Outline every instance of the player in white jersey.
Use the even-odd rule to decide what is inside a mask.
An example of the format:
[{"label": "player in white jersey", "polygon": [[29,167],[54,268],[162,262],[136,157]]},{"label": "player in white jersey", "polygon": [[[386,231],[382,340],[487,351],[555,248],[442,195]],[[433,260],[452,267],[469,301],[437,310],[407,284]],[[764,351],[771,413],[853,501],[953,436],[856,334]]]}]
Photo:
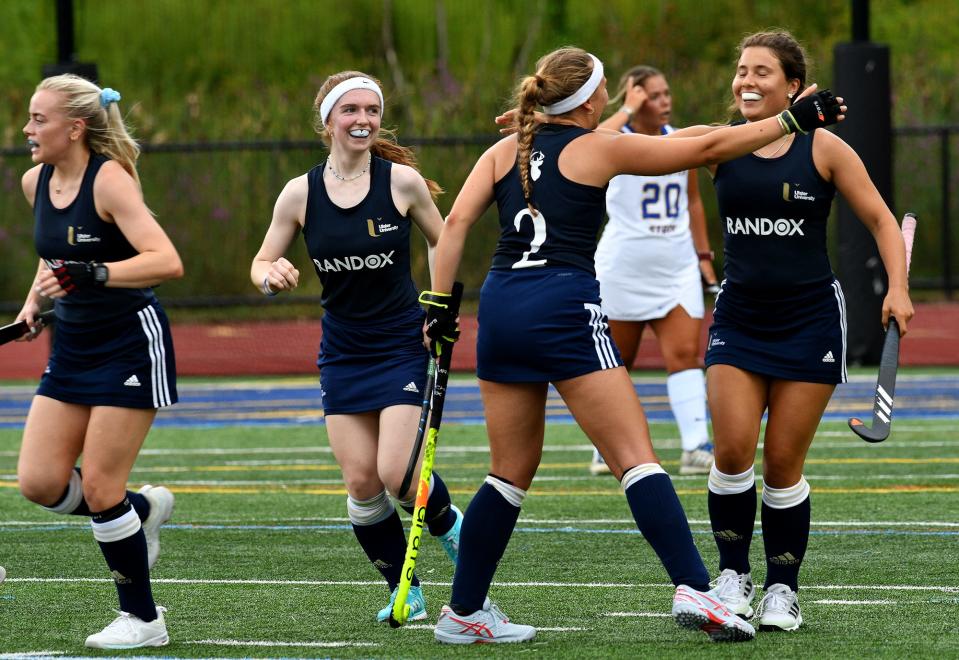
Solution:
[{"label": "player in white jersey", "polygon": [[[706,424],[706,394],[700,354],[700,327],[704,312],[702,282],[713,287],[716,283],[704,212],[695,169],[659,176],[618,175],[610,181],[606,196],[608,220],[595,255],[597,276],[600,281],[603,310],[609,318],[611,333],[627,367],[632,366],[647,322],[651,326],[659,341],[668,374],[667,386],[670,405],[680,430],[682,449],[680,474],[707,474],[714,458]],[[672,101],[668,84],[661,71],[641,64],[628,71],[621,81],[619,97],[624,99],[622,107],[599,126],[625,133],[665,135],[675,130],[669,125]],[[598,451],[594,451],[591,472],[598,475],[609,470]]]}]

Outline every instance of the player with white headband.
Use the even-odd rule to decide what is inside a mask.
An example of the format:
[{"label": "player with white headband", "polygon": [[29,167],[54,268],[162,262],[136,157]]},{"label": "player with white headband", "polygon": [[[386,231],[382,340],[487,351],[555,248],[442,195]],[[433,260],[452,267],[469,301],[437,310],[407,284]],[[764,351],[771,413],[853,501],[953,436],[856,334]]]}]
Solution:
[{"label": "player with white headband", "polygon": [[[430,260],[443,222],[433,200],[442,190],[418,172],[412,151],[397,144],[381,127],[384,99],[378,82],[364,73],[349,71],[332,75],[322,84],[315,100],[315,128],[331,151],[325,162],[289,181],[276,202],[272,222],[251,267],[252,282],[267,296],[297,287],[300,271],[284,256],[298,233],[302,232],[314,270],[322,283],[323,329],[319,358],[321,393],[329,442],[342,471],[348,494],[346,508],[357,539],[392,591],[389,601],[376,615],[378,621],[387,621],[395,599],[406,550],[404,531],[391,497],[412,513],[416,489],[399,492],[416,435],[429,358],[422,334],[424,316],[411,275],[410,238],[414,224],[428,241]],[[425,518],[430,535],[436,536],[453,562],[457,559],[461,513],[452,503],[444,482],[434,470]],[[412,621],[428,616],[419,581],[414,579],[407,598]]]},{"label": "player with white headband", "polygon": [[[638,527],[659,557],[676,588],[671,612],[680,626],[703,629],[713,640],[751,640],[755,631],[709,593],[709,575],[696,548],[681,505],[670,480],[653,452],[646,419],[628,374],[609,336],[593,265],[596,238],[605,215],[605,187],[616,174],[664,174],[734,158],[766,145],[790,131],[836,122],[840,103],[824,96],[798,102],[784,122],[776,118],[754,124],[716,129],[695,138],[671,139],[595,130],[608,100],[601,61],[581,49],[568,46],[540,58],[535,74],[524,77],[516,89],[518,131],[488,149],[472,170],[448,216],[437,247],[432,299],[449,296],[469,231],[495,200],[502,232],[480,295],[477,372],[485,409],[492,469],[466,510],[450,605],[444,607],[434,632],[437,641],[456,644],[527,641],[537,634],[532,626],[511,623],[487,595],[542,456],[548,386],[553,384],[590,440],[600,450],[623,487]],[[443,337],[456,330],[456,319],[438,306],[427,309],[429,337]],[[546,112],[543,124],[533,117],[538,106]]]}]

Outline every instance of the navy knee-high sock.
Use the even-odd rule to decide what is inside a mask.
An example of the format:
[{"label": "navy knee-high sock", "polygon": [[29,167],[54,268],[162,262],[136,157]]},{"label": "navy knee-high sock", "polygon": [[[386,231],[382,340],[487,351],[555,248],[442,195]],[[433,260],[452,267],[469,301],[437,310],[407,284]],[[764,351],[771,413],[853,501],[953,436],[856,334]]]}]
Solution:
[{"label": "navy knee-high sock", "polygon": [[[441,536],[449,531],[456,521],[456,515],[451,506],[451,500],[447,486],[437,473],[432,472],[432,484],[426,508],[426,522],[429,533],[433,536]],[[403,509],[412,515],[415,508],[414,504],[400,503]]]},{"label": "navy knee-high sock", "polygon": [[740,493],[730,494],[719,494],[708,491],[708,506],[712,530],[719,552],[719,570],[731,569],[742,574],[750,572],[749,551],[754,530],[757,502],[756,488],[754,483],[749,489]]},{"label": "navy knee-high sock", "polygon": [[771,507],[764,502],[761,511],[764,544],[767,566],[767,573],[764,590],[773,584],[784,584],[794,591],[798,591],[798,574],[808,544],[811,516],[811,507],[810,498],[806,497],[803,501],[793,507],[778,509]]},{"label": "navy knee-high sock", "polygon": [[[394,509],[387,518],[371,525],[352,525],[356,537],[370,561],[386,580],[391,591],[397,587],[401,577],[406,547],[406,540],[404,530],[398,514]],[[414,574],[412,581],[413,586],[419,586],[418,580]]]},{"label": "navy knee-high sock", "polygon": [[92,514],[91,522],[94,534],[113,576],[120,601],[120,609],[146,621],[153,621],[157,615],[150,582],[146,542],[139,518],[128,500],[124,499],[121,503],[104,511]]},{"label": "navy knee-high sock", "polygon": [[484,483],[473,498],[465,514],[460,534],[459,556],[452,585],[451,608],[458,614],[466,616],[482,608],[499,561],[502,557],[519,516],[520,508],[511,504],[490,483]]},{"label": "navy knee-high sock", "polygon": [[626,490],[626,496],[638,528],[657,554],[675,585],[685,584],[697,590],[704,591],[709,589],[709,576],[693,540],[686,516],[669,477],[664,473],[655,473],[644,477],[632,483]]}]

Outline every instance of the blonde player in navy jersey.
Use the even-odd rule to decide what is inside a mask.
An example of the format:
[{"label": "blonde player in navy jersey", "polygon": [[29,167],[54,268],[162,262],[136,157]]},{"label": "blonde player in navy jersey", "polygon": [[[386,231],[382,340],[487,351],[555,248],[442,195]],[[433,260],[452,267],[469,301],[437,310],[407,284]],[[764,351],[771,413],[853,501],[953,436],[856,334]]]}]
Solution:
[{"label": "blonde player in navy jersey", "polygon": [[[840,192],[875,238],[890,281],[882,309],[882,323],[894,314],[904,334],[914,311],[907,290],[904,245],[895,218],[881,198],[858,155],[836,135],[823,130],[792,133],[735,160],[712,167],[724,234],[725,272],[706,351],[708,391],[715,443],[715,463],[708,480],[710,518],[720,557],[717,593],[737,614],[752,616],[753,586],[749,558],[757,501],[753,466],[764,413],[768,415],[763,438],[763,482],[761,519],[766,570],[763,596],[757,608],[759,629],[794,630],[803,623],[797,596],[799,570],[806,551],[810,524],[810,487],[803,475],[804,459],[835,384],[845,381],[845,306],[841,287],[832,272],[826,249],[826,225],[835,191]],[[787,32],[750,34],[741,43],[731,91],[746,126],[759,125],[791,108],[806,86],[806,62],[802,46]]]},{"label": "blonde player in navy jersey", "polygon": [[[611,180],[605,196],[608,219],[594,256],[604,312],[609,320],[610,332],[627,368],[633,364],[647,323],[656,334],[665,362],[669,403],[681,435],[680,474],[708,474],[713,458],[706,417],[706,388],[701,361],[700,329],[704,311],[702,282],[715,286],[716,280],[696,169],[657,176],[618,175]],[[674,130],[669,124],[673,101],[665,76],[653,67],[642,65],[631,68],[622,78],[617,99],[623,98],[623,106],[600,124],[600,128],[655,136],[671,134]],[[598,450],[594,450],[590,471],[595,474],[609,471]]]},{"label": "blonde player in navy jersey", "polygon": [[[382,622],[388,620],[397,591],[406,549],[405,533],[390,496],[412,513],[416,491],[399,492],[417,431],[429,356],[421,332],[424,316],[411,275],[410,238],[414,224],[427,240],[431,257],[443,222],[433,200],[441,188],[418,173],[413,152],[382,136],[383,96],[378,82],[364,73],[349,71],[332,75],[321,85],[315,100],[315,128],[329,148],[329,158],[306,173],[289,181],[277,200],[271,224],[251,268],[251,280],[266,296],[296,288],[300,271],[284,256],[297,234],[302,232],[313,267],[322,282],[323,332],[319,359],[321,394],[330,445],[341,468],[348,493],[347,510],[358,541],[391,590],[389,602],[375,617]],[[444,482],[434,470],[426,512],[427,526],[455,564],[462,513],[452,504]],[[416,577],[407,597],[412,621],[427,617],[425,601]]]},{"label": "blonde player in navy jersey", "polygon": [[[618,174],[659,175],[734,158],[772,142],[788,132],[837,121],[840,103],[824,92],[801,102],[791,115],[739,127],[724,128],[690,139],[668,139],[595,130],[608,100],[602,62],[581,49],[568,46],[540,58],[535,74],[523,78],[516,91],[518,133],[499,141],[482,156],[467,179],[447,219],[437,247],[433,291],[427,293],[427,334],[432,338],[455,336],[456,321],[445,308],[470,228],[495,201],[502,232],[480,295],[477,367],[490,442],[491,470],[465,513],[450,605],[444,607],[434,632],[437,640],[455,644],[526,641],[536,636],[533,626],[513,624],[488,597],[488,591],[543,453],[547,388],[552,382],[588,437],[604,456],[623,487],[636,523],[663,563],[676,589],[671,610],[679,625],[701,629],[717,640],[749,640],[755,631],[707,592],[709,577],[694,544],[681,504],[651,445],[646,419],[628,374],[608,334],[593,265],[596,237],[605,212],[605,186]],[[542,105],[547,122],[537,127],[533,111]]]},{"label": "blonde player in navy jersey", "polygon": [[154,605],[149,574],[159,552],[158,529],[171,516],[174,495],[164,487],[143,486],[138,493],[125,490],[129,474],[158,409],[177,401],[174,355],[167,318],[151,287],[184,273],[177,251],[144,203],[135,167],[139,149],[126,130],[118,105],[120,94],[69,74],[42,80],[30,102],[29,120],[24,129],[35,166],[22,177],[23,192],[34,210],[36,247],[42,261],[18,319],[34,325],[44,299],[55,299],[57,324],[52,353],[27,417],[18,464],[19,487],[25,497],[55,513],[91,516],[93,532],[110,570],[119,596],[121,614],[101,632],[86,638],[88,648],[120,649],[168,644],[163,608]]}]

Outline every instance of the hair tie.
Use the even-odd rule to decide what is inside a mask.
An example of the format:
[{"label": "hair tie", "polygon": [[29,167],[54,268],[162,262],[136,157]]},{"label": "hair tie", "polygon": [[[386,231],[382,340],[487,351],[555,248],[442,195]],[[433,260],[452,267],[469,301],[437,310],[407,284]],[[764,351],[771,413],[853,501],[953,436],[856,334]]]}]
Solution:
[{"label": "hair tie", "polygon": [[121,101],[121,94],[112,88],[104,88],[100,93],[100,103],[103,108],[107,108],[110,103],[115,103]]},{"label": "hair tie", "polygon": [[542,87],[545,85],[545,79],[543,78],[538,74],[534,74],[534,76],[537,86]]}]

